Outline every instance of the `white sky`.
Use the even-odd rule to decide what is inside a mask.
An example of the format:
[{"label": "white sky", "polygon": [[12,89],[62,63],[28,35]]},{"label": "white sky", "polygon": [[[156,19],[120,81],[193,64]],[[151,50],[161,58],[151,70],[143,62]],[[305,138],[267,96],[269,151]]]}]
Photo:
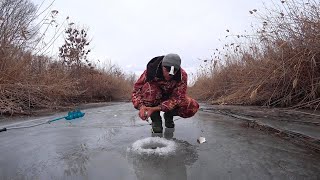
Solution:
[{"label": "white sky", "polygon": [[[56,0],[49,10],[58,10],[60,19],[60,23],[69,15],[70,21],[75,23],[80,26],[85,26],[89,28],[88,35],[92,38],[90,58],[104,62],[111,60],[111,63],[118,65],[127,72],[134,72],[139,75],[145,68],[147,62],[152,58],[159,55],[164,55],[168,53],[176,53],[180,55],[182,59],[182,67],[189,73],[194,72],[199,66],[200,60],[197,58],[208,58],[213,54],[213,50],[221,45],[218,39],[223,39],[227,34],[226,29],[230,30],[234,33],[243,33],[245,29],[250,31],[250,26],[254,19],[248,10],[263,8],[262,0],[151,0]],[[53,54],[58,52],[58,48],[63,43],[58,41],[52,48]],[[45,0],[43,8],[52,2],[52,0]],[[44,0],[32,0],[36,4],[40,5]]]}]

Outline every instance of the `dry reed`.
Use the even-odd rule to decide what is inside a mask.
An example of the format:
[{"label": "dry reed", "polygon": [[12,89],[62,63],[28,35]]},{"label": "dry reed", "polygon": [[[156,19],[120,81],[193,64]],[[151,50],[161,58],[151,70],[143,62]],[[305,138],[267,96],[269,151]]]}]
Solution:
[{"label": "dry reed", "polygon": [[[208,68],[202,68],[198,74],[198,78],[190,92],[193,96],[203,100],[208,100],[213,103],[224,104],[258,105],[287,107],[296,108],[312,108],[317,109],[320,104],[320,7],[319,1],[312,0],[304,1],[293,0],[291,1],[281,1],[279,6],[276,2],[274,7],[266,7],[264,14],[255,9],[249,12],[261,20],[261,26],[254,35],[229,35],[236,38],[238,42],[232,42],[225,45],[224,51],[219,51],[211,60],[207,61],[209,63]],[[226,31],[230,34],[230,29]]]}]

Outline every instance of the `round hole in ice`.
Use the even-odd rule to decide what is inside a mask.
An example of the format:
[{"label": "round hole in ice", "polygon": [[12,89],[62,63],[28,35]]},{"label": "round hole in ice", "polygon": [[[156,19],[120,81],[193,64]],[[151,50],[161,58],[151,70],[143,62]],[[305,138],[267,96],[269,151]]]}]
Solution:
[{"label": "round hole in ice", "polygon": [[176,145],[174,141],[173,141],[158,137],[149,137],[147,138],[138,140],[132,144],[132,150],[135,152],[142,154],[152,154],[165,155],[175,151],[176,147]]}]

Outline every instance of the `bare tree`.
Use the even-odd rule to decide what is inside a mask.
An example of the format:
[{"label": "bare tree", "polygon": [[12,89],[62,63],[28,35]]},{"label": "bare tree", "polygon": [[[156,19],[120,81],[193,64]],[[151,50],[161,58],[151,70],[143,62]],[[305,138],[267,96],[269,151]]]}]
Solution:
[{"label": "bare tree", "polygon": [[28,43],[24,43],[30,40],[34,37],[35,29],[32,23],[35,20],[37,7],[33,3],[28,0],[1,0],[0,3],[0,49],[5,52],[5,48],[14,47],[24,48]]},{"label": "bare tree", "polygon": [[64,32],[66,33],[65,42],[59,49],[59,55],[62,59],[64,63],[71,67],[71,66],[75,66],[79,69],[82,65],[86,64],[91,67],[91,64],[87,58],[88,53],[92,50],[87,48],[90,43],[87,36],[87,31],[84,29],[79,29],[69,26],[69,28]]}]

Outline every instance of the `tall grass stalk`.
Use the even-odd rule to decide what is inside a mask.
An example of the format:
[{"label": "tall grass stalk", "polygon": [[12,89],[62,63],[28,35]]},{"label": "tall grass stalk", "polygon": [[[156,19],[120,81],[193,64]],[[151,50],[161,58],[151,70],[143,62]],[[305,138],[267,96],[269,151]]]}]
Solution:
[{"label": "tall grass stalk", "polygon": [[255,9],[248,11],[261,21],[261,26],[257,29],[256,34],[248,35],[239,35],[233,36],[238,41],[226,44],[223,51],[218,51],[208,63],[207,68],[202,69],[195,84],[190,91],[193,95],[203,100],[208,100],[213,103],[224,104],[259,105],[298,108],[309,108],[318,109],[320,102],[320,2],[315,0],[298,0],[284,1],[274,2],[274,7],[266,7],[263,12]]}]

